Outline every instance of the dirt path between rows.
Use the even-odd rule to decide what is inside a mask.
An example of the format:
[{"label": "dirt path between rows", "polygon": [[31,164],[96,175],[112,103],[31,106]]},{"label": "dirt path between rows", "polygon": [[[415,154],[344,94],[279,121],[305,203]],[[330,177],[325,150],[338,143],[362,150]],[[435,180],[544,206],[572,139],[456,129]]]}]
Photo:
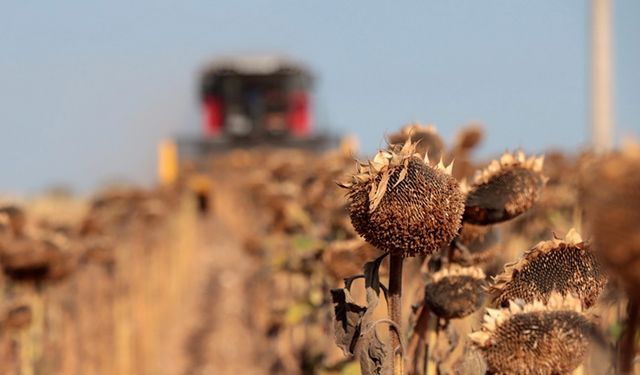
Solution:
[{"label": "dirt path between rows", "polygon": [[266,366],[260,362],[260,353],[265,350],[263,340],[249,328],[251,317],[249,295],[244,288],[248,280],[255,274],[257,265],[245,254],[242,247],[249,222],[249,213],[242,196],[235,189],[232,183],[217,187],[214,202],[214,214],[200,223],[199,234],[202,261],[200,269],[203,274],[199,286],[198,307],[194,312],[195,324],[183,343],[187,358],[182,375],[234,374],[267,374]]}]

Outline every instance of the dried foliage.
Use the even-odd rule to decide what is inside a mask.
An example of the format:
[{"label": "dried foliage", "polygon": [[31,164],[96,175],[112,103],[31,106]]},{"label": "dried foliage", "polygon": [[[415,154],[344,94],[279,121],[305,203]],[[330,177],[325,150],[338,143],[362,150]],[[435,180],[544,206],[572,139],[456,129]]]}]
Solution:
[{"label": "dried foliage", "polygon": [[[175,312],[178,298],[175,287],[184,287],[185,277],[174,272],[184,272],[186,264],[170,264],[168,254],[178,252],[178,241],[184,242],[189,234],[177,228],[178,222],[164,213],[175,208],[163,193],[138,190],[112,189],[96,197],[73,216],[73,220],[67,220],[69,207],[76,204],[53,198],[41,199],[22,207],[14,205],[0,209],[0,223],[8,223],[7,227],[0,225],[0,373],[49,373],[72,374],[145,373],[155,366],[150,355],[153,351],[152,338],[160,342],[161,328],[169,324],[156,312]],[[173,211],[184,224],[189,224],[189,214]],[[181,249],[180,261],[192,254],[189,250]],[[130,330],[133,326],[145,336],[134,336]],[[169,269],[174,270],[171,279],[159,275],[169,275]]]},{"label": "dried foliage", "polygon": [[380,321],[373,321],[373,315],[378,304],[381,287],[379,276],[380,263],[384,259],[385,255],[365,264],[363,277],[365,281],[367,306],[360,306],[354,303],[350,290],[354,278],[345,279],[345,287],[341,289],[335,289],[331,291],[334,308],[334,322],[336,342],[346,355],[352,355],[356,354],[359,360],[362,374],[367,375],[380,375],[389,373],[389,350],[379,337],[376,326]]},{"label": "dried foliage", "polygon": [[[584,361],[588,341],[596,334],[600,344],[589,352],[592,358],[608,358],[608,342],[624,342],[618,310],[628,303],[614,289],[620,281],[633,300],[637,286],[636,194],[638,154],[628,150],[590,162],[591,156],[570,157],[558,152],[541,157],[525,157],[523,153],[508,153],[488,164],[473,159],[472,154],[485,135],[478,125],[463,128],[451,145],[446,145],[432,127],[413,124],[390,136],[390,146],[354,168],[355,143],[348,139],[337,149],[321,153],[289,149],[234,150],[201,163],[185,164],[179,184],[167,190],[109,188],[83,204],[72,220],[61,220],[67,211],[49,207],[43,216],[32,205],[10,201],[0,205],[0,373],[124,374],[161,373],[168,364],[183,362],[182,373],[227,373],[328,375],[387,374],[400,354],[407,374],[545,373],[565,374],[584,362],[586,375],[610,372],[607,360]],[[402,307],[398,322],[388,319],[392,293],[388,289],[393,270],[386,257],[404,258]],[[214,200],[210,216],[196,215],[195,195],[205,189]],[[581,225],[582,207],[587,222],[585,242],[572,232],[562,239],[547,239]],[[187,339],[171,343],[169,332],[182,325],[191,325]],[[481,166],[486,165],[464,193],[459,182]],[[608,298],[597,298],[605,287],[607,268],[617,276],[607,287]],[[494,297],[499,310],[489,309],[480,323],[482,307]],[[581,169],[582,200],[578,201],[576,176]],[[207,184],[193,184],[193,175],[208,177]],[[488,289],[485,275],[492,276],[504,269]],[[167,355],[166,347],[177,347],[181,350]],[[401,345],[394,347],[397,332]]]}]

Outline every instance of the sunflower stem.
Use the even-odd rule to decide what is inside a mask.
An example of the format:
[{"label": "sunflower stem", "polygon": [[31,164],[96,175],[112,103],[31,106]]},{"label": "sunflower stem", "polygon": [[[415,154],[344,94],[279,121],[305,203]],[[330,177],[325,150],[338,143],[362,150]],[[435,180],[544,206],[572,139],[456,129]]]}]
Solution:
[{"label": "sunflower stem", "polygon": [[439,318],[435,315],[432,315],[429,320],[427,332],[427,368],[426,375],[437,375],[437,368],[436,363],[434,357],[434,351],[437,340],[439,322]]},{"label": "sunflower stem", "polygon": [[393,357],[393,375],[403,375],[404,369],[403,357],[401,339],[401,306],[402,284],[403,262],[403,257],[396,255],[390,255],[389,288],[389,317],[397,326],[390,326],[390,332]]},{"label": "sunflower stem", "polygon": [[638,303],[632,298],[630,298],[627,307],[627,319],[623,334],[619,341],[619,374],[625,375],[629,374],[629,375],[633,374],[633,360],[635,353],[635,341],[638,329],[638,323],[640,316],[640,311]]}]

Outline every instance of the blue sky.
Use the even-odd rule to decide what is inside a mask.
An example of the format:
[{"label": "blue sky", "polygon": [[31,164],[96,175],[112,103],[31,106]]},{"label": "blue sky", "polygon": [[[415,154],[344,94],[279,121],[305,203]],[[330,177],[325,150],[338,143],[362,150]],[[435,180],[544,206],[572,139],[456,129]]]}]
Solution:
[{"label": "blue sky", "polygon": [[[167,135],[198,130],[195,84],[198,70],[213,56],[235,52],[282,52],[308,62],[318,73],[317,99],[319,120],[330,123],[333,130],[358,135],[366,152],[381,146],[383,136],[409,121],[433,122],[448,140],[459,126],[474,120],[484,123],[489,135],[480,153],[484,156],[519,147],[536,153],[554,146],[574,150],[587,141],[588,105],[588,1],[481,0],[381,2],[369,1],[332,2],[284,1],[206,1],[166,2],[149,0],[134,2],[2,2],[0,16],[0,192],[36,192],[52,184],[66,184],[83,193],[111,180],[148,184],[154,181],[156,142]],[[615,11],[616,117],[619,137],[640,133],[640,1],[616,0]]]}]

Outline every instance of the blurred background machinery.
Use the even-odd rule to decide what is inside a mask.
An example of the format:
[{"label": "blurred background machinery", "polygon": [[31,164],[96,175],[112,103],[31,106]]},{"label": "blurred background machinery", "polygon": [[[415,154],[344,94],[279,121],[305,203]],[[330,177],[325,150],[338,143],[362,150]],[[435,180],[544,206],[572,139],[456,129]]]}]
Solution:
[{"label": "blurred background machinery", "polygon": [[193,136],[181,136],[161,142],[158,149],[158,174],[160,182],[167,184],[174,183],[182,169],[201,170],[206,160],[217,153],[243,148],[267,147],[282,148],[299,148],[315,151],[321,151],[337,143],[337,137],[314,129],[313,97],[312,92],[314,80],[313,74],[306,66],[287,57],[276,55],[239,55],[219,58],[208,65],[201,75],[199,82],[199,93],[202,129],[200,134]]},{"label": "blurred background machinery", "polygon": [[208,173],[211,159],[217,155],[234,150],[252,148],[295,148],[313,151],[321,151],[337,144],[337,137],[314,129],[313,92],[314,77],[310,70],[303,64],[286,57],[277,55],[238,55],[219,58],[211,62],[203,71],[199,79],[199,102],[201,125],[201,132],[194,136],[180,136],[162,141],[158,147],[158,179],[164,185],[170,186],[182,179],[184,185],[198,196],[198,205],[203,213],[208,211],[208,196],[213,185]]}]

